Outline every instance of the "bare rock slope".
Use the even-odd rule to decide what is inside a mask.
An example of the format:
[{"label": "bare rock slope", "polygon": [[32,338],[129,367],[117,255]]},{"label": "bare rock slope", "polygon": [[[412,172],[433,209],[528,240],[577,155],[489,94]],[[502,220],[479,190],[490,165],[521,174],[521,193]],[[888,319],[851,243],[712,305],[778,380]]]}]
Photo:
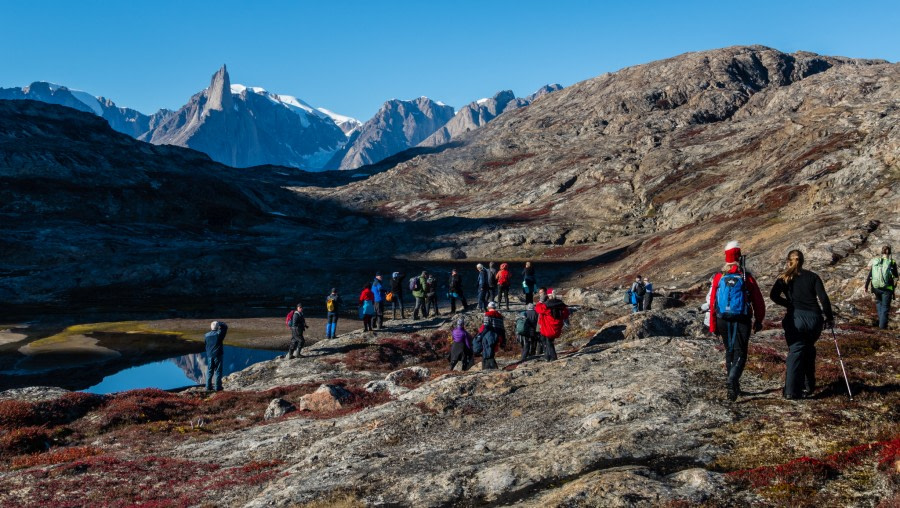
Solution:
[{"label": "bare rock slope", "polygon": [[479,229],[442,235],[443,249],[413,249],[408,256],[438,259],[459,251],[471,258],[604,259],[603,265],[580,280],[579,285],[607,285],[625,280],[630,273],[651,271],[660,279],[689,283],[701,282],[721,261],[721,249],[727,239],[741,239],[759,271],[774,271],[789,248],[804,248],[816,266],[842,271],[834,277],[836,288],[859,273],[860,266],[841,265],[850,255],[874,253],[869,245],[900,239],[896,209],[900,158],[899,108],[900,66],[880,61],[858,60],[803,53],[787,54],[755,45],[692,53],[629,68],[582,82],[503,115],[444,151],[413,158],[363,183],[309,192],[356,208],[421,222],[453,217],[493,219]]}]

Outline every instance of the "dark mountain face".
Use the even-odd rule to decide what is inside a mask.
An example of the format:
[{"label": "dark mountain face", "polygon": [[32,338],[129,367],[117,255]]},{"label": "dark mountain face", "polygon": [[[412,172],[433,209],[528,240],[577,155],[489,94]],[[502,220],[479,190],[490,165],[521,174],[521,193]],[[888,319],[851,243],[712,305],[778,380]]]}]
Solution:
[{"label": "dark mountain face", "polygon": [[416,146],[452,119],[455,109],[424,97],[412,101],[392,100],[385,103],[376,115],[362,126],[342,157],[339,165],[340,169],[351,169],[378,162],[390,156]]}]

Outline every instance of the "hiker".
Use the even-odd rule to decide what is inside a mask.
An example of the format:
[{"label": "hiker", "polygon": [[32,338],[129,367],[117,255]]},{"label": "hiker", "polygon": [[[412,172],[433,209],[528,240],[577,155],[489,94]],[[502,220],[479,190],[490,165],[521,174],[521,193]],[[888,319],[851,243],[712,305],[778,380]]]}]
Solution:
[{"label": "hiker", "polygon": [[364,324],[364,332],[374,331],[372,324],[373,318],[375,314],[374,295],[372,288],[372,283],[366,284],[361,293],[359,299],[359,305],[358,305],[360,316]]},{"label": "hiker", "polygon": [[534,353],[539,316],[535,310],[534,304],[526,304],[526,310],[518,312],[516,323],[516,332],[518,340],[522,348],[522,355],[519,362],[524,362],[528,356],[533,355]]},{"label": "hiker", "polygon": [[527,261],[523,270],[523,290],[526,304],[533,303],[536,283],[535,269],[530,261]]},{"label": "hiker", "polygon": [[489,270],[485,268],[483,264],[479,263],[475,266],[478,272],[477,284],[478,298],[478,307],[480,311],[486,311],[488,302],[490,301],[490,274]]},{"label": "hiker", "polygon": [[872,259],[868,265],[869,269],[865,283],[865,291],[868,292],[870,285],[875,298],[878,317],[878,325],[880,329],[886,329],[889,315],[891,301],[894,297],[895,283],[898,278],[898,266],[891,256],[891,246],[885,245],[881,251],[881,257]]},{"label": "hiker", "polygon": [[415,305],[413,313],[413,319],[418,321],[420,310],[423,318],[427,317],[427,308],[425,305],[425,286],[428,273],[423,270],[420,276],[411,278],[409,284],[410,289],[415,299]]},{"label": "hiker", "polygon": [[213,378],[215,378],[215,391],[222,391],[222,385],[223,365],[224,347],[223,343],[229,326],[223,321],[213,321],[210,325],[210,331],[206,333],[204,337],[206,350],[206,361],[207,367],[205,388],[210,391],[213,390]]},{"label": "hiker", "polygon": [[[302,357],[301,351],[305,344],[304,332],[308,327],[303,312],[302,304],[298,303],[290,321],[291,339],[286,359],[298,358]],[[296,351],[296,357],[293,355]]]},{"label": "hiker", "polygon": [[742,267],[743,259],[738,241],[730,241],[725,248],[726,263],[721,272],[714,275],[712,286],[710,304],[710,332],[721,336],[725,349],[725,364],[727,375],[727,395],[729,400],[734,401],[740,392],[740,378],[746,363],[752,321],[752,332],[761,332],[765,315],[765,304],[755,278]]},{"label": "hiker", "polygon": [[499,294],[497,300],[498,304],[501,304],[505,297],[506,305],[506,310],[510,310],[509,303],[510,275],[507,263],[502,263],[499,270],[496,275],[496,281]]},{"label": "hiker", "polygon": [[457,320],[456,327],[451,331],[452,345],[450,350],[449,365],[450,372],[454,370],[457,363],[462,363],[462,371],[466,371],[473,365],[474,359],[472,348],[472,337],[465,329],[465,320],[461,317]]},{"label": "hiker", "polygon": [[393,272],[391,280],[391,291],[392,295],[391,302],[391,306],[393,314],[393,319],[397,319],[397,310],[399,307],[401,319],[405,319],[405,309],[403,301],[404,280],[405,276],[402,272]]},{"label": "hiker", "polygon": [[449,288],[448,297],[451,309],[450,311],[451,315],[456,313],[456,300],[459,299],[462,306],[461,310],[465,312],[467,308],[467,303],[464,294],[461,276],[455,267],[451,272],[448,287]]},{"label": "hiker", "polygon": [[651,281],[646,276],[643,279],[644,288],[643,305],[643,310],[647,311],[651,310],[653,297],[653,286]]},{"label": "hiker", "polygon": [[785,386],[782,395],[787,399],[799,399],[811,396],[815,387],[815,364],[816,354],[815,343],[819,338],[824,326],[830,328],[834,326],[834,317],[830,301],[820,277],[813,272],[803,269],[804,257],[800,250],[791,250],[787,256],[786,269],[777,279],[770,293],[771,300],[781,306],[786,307],[787,311],[782,321],[785,337],[789,350],[786,360]]},{"label": "hiker", "polygon": [[636,277],[629,290],[630,291],[633,314],[643,310],[643,305],[646,289],[644,285],[642,276],[639,273]]},{"label": "hiker", "polygon": [[332,288],[330,293],[326,299],[326,339],[333,339],[337,337],[336,332],[338,319],[338,315],[342,306],[342,300],[337,292],[336,288]]},{"label": "hiker", "polygon": [[441,315],[438,308],[437,289],[437,280],[430,272],[426,278],[425,291],[426,298],[425,302],[426,310],[425,309],[426,314],[438,316]]},{"label": "hiker", "polygon": [[497,279],[496,279],[498,270],[495,262],[491,261],[488,266],[489,278],[489,282],[490,294],[489,301],[497,301],[498,291]]},{"label": "hiker", "polygon": [[555,292],[548,292],[548,301],[536,304],[534,310],[539,316],[540,338],[543,345],[545,357],[545,361],[552,361],[557,359],[557,354],[555,349],[554,340],[560,336],[563,329],[564,323],[568,318],[570,313],[568,307],[560,300],[555,297]]},{"label": "hiker", "polygon": [[498,369],[495,357],[497,350],[505,346],[506,333],[502,314],[498,311],[496,302],[491,301],[487,305],[487,310],[484,315],[482,325],[479,330],[479,334],[485,337],[482,350],[482,370]]},{"label": "hiker", "polygon": [[375,317],[372,321],[372,329],[380,328],[384,328],[384,316],[386,297],[386,292],[382,283],[382,274],[377,271],[371,286],[374,299],[374,305]]}]

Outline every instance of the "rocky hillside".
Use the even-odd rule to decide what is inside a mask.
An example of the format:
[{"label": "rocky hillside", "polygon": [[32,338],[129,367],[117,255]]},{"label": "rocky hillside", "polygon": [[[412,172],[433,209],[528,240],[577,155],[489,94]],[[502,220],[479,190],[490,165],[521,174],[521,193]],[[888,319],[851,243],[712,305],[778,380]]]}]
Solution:
[{"label": "rocky hillside", "polygon": [[332,189],[308,189],[310,195],[337,201],[349,207],[424,222],[450,217],[491,220],[475,230],[450,231],[440,237],[444,249],[416,249],[406,255],[434,259],[463,255],[472,258],[602,259],[595,270],[583,274],[577,284],[598,288],[619,285],[641,271],[672,284],[689,285],[703,281],[722,263],[722,248],[728,239],[740,239],[760,275],[774,274],[789,248],[803,248],[812,269],[826,271],[830,289],[848,298],[859,295],[862,264],[883,242],[900,244],[900,217],[896,214],[900,171],[900,108],[900,66],[880,61],[857,60],[804,53],[788,54],[757,46],[690,53],[596,77],[548,95],[527,108],[515,109],[460,140],[459,146],[409,160],[365,182]]},{"label": "rocky hillside", "polygon": [[[0,502],[8,506],[43,504],[127,504],[259,506],[554,506],[893,506],[900,483],[899,399],[894,376],[900,365],[900,351],[892,335],[850,326],[838,328],[855,398],[848,401],[834,353],[821,340],[818,370],[820,387],[814,400],[788,401],[780,397],[784,342],[776,322],[754,337],[740,400],[730,404],[723,395],[721,342],[703,333],[696,311],[681,308],[610,318],[618,309],[606,306],[595,309],[580,308],[559,343],[560,361],[546,363],[533,358],[521,364],[515,342],[499,353],[500,371],[447,371],[448,324],[442,319],[390,322],[388,331],[375,335],[356,332],[306,348],[304,358],[260,363],[225,379],[226,392],[211,394],[195,389],[179,394],[143,389],[102,397],[35,388],[0,393],[0,418]],[[467,325],[472,329],[479,317],[470,313]]]},{"label": "rocky hillside", "polygon": [[103,119],[68,108],[32,101],[0,101],[0,232],[5,240],[0,247],[0,299],[9,317],[19,308],[35,315],[54,309],[129,308],[133,311],[201,306],[217,301],[257,301],[300,292],[301,279],[291,277],[299,255],[305,269],[330,268],[333,261],[314,254],[341,244],[344,255],[381,254],[380,250],[357,245],[351,240],[372,223],[362,215],[333,205],[327,207],[284,189],[289,186],[347,183],[351,177],[342,173],[302,173],[285,168],[263,167],[242,171],[213,162],[204,154],[182,148],[147,144],[113,131]]}]

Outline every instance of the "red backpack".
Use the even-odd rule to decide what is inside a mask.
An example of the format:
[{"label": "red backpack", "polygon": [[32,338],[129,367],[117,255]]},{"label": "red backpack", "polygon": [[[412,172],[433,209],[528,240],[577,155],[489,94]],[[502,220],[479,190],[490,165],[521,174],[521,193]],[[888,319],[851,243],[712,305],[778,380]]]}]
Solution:
[{"label": "red backpack", "polygon": [[285,320],[285,326],[290,327],[291,325],[292,318],[296,310],[292,310],[288,312],[288,313]]}]

